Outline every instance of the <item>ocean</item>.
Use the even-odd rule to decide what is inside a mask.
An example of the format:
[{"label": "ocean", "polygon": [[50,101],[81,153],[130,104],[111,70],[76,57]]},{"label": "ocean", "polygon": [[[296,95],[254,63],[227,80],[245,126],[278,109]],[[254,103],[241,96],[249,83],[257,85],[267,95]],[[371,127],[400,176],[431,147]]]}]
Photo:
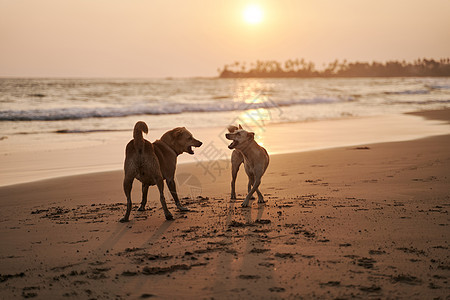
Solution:
[{"label": "ocean", "polygon": [[254,122],[275,123],[306,122],[320,120],[360,117],[433,109],[446,108],[450,106],[450,78],[401,78],[301,79],[219,79],[215,78],[167,79],[42,79],[0,78],[0,139],[4,141],[15,135],[45,136],[52,139],[64,134],[103,133],[118,131],[130,131],[137,120],[145,120],[152,129],[167,129],[179,126],[185,126],[189,128],[222,127],[237,122],[244,122],[251,128]]},{"label": "ocean", "polygon": [[158,138],[166,131],[175,127],[184,126],[205,144],[194,151],[196,155],[181,154],[177,160],[181,163],[194,162],[199,167],[211,166],[211,162],[221,159],[229,162],[230,151],[226,146],[230,143],[223,137],[229,124],[240,124],[245,128],[254,132],[256,141],[267,149],[270,154],[275,154],[405,140],[450,133],[450,127],[437,121],[426,121],[419,117],[401,114],[405,112],[450,108],[450,78],[373,78],[335,79],[222,79],[204,78],[182,79],[37,79],[1,78],[0,83],[0,186],[85,173],[119,170],[123,167],[124,147],[132,137],[132,130],[137,120],[145,121],[149,127],[148,140],[153,141]]}]

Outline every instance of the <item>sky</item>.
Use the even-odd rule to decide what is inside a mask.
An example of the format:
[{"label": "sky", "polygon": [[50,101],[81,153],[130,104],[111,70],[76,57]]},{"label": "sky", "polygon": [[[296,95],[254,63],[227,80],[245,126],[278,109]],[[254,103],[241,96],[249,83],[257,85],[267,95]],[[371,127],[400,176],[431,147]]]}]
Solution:
[{"label": "sky", "polygon": [[[315,63],[317,67],[336,59],[354,61],[374,61],[400,60],[413,61],[418,58],[450,58],[450,0],[238,0],[32,0],[0,0],[0,77],[103,77],[120,78],[143,77],[148,78],[218,76],[217,69],[235,61],[276,60],[282,62],[289,59],[303,58]],[[244,11],[249,4],[259,7],[260,23],[252,23],[244,18]]]}]

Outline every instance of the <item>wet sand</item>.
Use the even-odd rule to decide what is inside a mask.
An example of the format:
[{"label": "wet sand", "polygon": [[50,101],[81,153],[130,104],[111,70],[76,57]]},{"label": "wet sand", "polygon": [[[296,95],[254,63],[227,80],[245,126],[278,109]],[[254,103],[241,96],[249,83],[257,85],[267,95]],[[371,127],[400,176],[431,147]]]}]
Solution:
[{"label": "wet sand", "polygon": [[[190,212],[178,212],[169,195],[167,201],[176,220],[166,222],[154,186],[149,194],[148,211],[137,212],[141,196],[139,183],[135,182],[133,193],[134,206],[129,223],[118,223],[125,211],[121,171],[72,176],[0,188],[0,297],[5,298],[142,299],[146,298],[221,299],[381,298],[446,299],[450,294],[449,221],[450,195],[450,134],[410,141],[372,144],[287,154],[273,155],[261,187],[268,204],[260,205],[253,200],[250,208],[240,208],[247,186],[244,171],[239,172],[237,185],[238,201],[230,201],[230,164],[226,161],[208,161],[180,165],[177,170],[179,193]],[[448,111],[420,113],[429,118],[450,121]]]},{"label": "wet sand", "polygon": [[[129,131],[50,135],[40,134],[9,136],[0,140],[0,186],[4,186],[66,176],[117,170],[123,169],[124,147],[132,137],[131,126]],[[279,123],[273,124],[241,119],[243,126],[249,125],[255,133],[258,143],[262,144],[270,154],[293,153],[363,144],[409,140],[438,135],[450,134],[450,127],[440,118],[425,118],[421,115],[401,114],[366,117],[294,123]],[[230,143],[224,138],[225,128],[212,128],[189,128],[197,138],[204,142],[204,146],[193,156],[185,154],[178,157],[178,163],[205,161],[230,158],[231,153],[226,146]],[[144,118],[150,129],[147,139],[153,141],[161,136],[166,130],[152,129],[151,118]],[[450,114],[450,110],[439,111],[439,114]],[[432,115],[438,114],[435,110]]]}]

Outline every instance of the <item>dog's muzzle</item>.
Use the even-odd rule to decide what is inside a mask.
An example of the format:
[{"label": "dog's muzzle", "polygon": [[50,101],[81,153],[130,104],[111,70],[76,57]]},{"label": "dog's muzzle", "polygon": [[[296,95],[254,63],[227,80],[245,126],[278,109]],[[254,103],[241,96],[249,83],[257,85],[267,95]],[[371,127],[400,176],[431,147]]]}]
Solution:
[{"label": "dog's muzzle", "polygon": [[191,148],[194,147],[200,147],[203,143],[200,141],[196,140],[196,143],[193,145],[188,147],[186,152],[189,154],[193,155],[194,153],[193,149]]},{"label": "dog's muzzle", "polygon": [[238,145],[238,141],[233,140],[231,144],[229,145],[228,146],[229,149],[233,149]]},{"label": "dog's muzzle", "polygon": [[228,146],[229,149],[233,149],[237,146],[238,142],[232,139],[232,134],[226,133],[225,136],[228,140],[232,140],[232,143],[229,145]]}]

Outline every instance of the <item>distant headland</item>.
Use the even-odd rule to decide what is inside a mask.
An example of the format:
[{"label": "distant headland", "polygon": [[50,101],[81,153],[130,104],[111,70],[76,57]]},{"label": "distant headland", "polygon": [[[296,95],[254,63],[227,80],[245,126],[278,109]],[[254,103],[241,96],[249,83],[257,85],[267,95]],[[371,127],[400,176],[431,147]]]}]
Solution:
[{"label": "distant headland", "polygon": [[258,60],[249,64],[237,61],[231,64],[227,64],[223,68],[218,70],[220,78],[313,78],[317,77],[321,78],[332,77],[445,77],[450,76],[450,58],[445,58],[437,60],[423,58],[425,59],[418,59],[413,62],[399,61],[388,61],[384,63],[376,62],[352,62],[335,60],[327,65],[321,70],[317,70],[314,63],[308,62],[303,59],[288,60],[283,63],[277,61],[271,60],[264,61]]}]

